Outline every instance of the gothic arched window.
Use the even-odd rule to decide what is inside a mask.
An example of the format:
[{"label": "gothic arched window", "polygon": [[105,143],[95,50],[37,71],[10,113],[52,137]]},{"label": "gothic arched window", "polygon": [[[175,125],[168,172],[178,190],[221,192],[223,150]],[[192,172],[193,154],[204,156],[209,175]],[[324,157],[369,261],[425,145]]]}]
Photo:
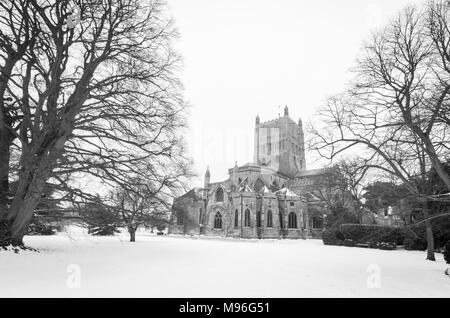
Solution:
[{"label": "gothic arched window", "polygon": [[271,228],[273,227],[272,212],[270,209],[267,213],[267,227]]},{"label": "gothic arched window", "polygon": [[214,228],[217,229],[221,229],[222,227],[222,216],[220,212],[217,212],[215,216],[214,224]]},{"label": "gothic arched window", "polygon": [[237,208],[235,211],[235,214],[234,225],[236,229],[239,225],[239,214]]},{"label": "gothic arched window", "polygon": [[216,197],[216,202],[223,202],[224,200],[224,192],[222,188],[220,187],[219,187],[216,192],[215,199]]},{"label": "gothic arched window", "polygon": [[261,179],[257,179],[254,184],[254,190],[255,192],[259,192],[263,189],[265,185],[263,181]]},{"label": "gothic arched window", "polygon": [[288,228],[297,228],[297,217],[295,213],[294,212],[290,212],[288,218]]},{"label": "gothic arched window", "polygon": [[244,225],[244,226],[249,227],[251,226],[250,219],[250,211],[251,210],[247,209],[245,210]]}]

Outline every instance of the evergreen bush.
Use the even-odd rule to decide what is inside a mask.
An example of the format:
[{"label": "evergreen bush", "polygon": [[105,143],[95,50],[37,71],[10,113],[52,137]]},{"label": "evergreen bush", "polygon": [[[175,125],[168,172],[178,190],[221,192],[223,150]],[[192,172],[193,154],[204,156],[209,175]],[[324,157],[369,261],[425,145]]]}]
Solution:
[{"label": "evergreen bush", "polygon": [[371,244],[384,242],[385,243],[391,243],[396,244],[400,241],[402,241],[402,231],[398,228],[391,227],[385,226],[373,225],[351,224],[343,224],[340,226],[340,230],[344,236],[345,239],[350,239],[357,243],[362,244]]},{"label": "evergreen bush", "polygon": [[329,230],[325,230],[322,234],[322,238],[324,245],[343,245],[345,237],[343,235],[339,230],[335,229],[327,229]]},{"label": "evergreen bush", "polygon": [[116,225],[112,224],[114,225],[108,225],[93,227],[89,229],[90,234],[98,236],[111,236],[117,233],[121,233],[120,232],[116,226]]},{"label": "evergreen bush", "polygon": [[47,236],[56,234],[60,228],[59,226],[55,225],[50,222],[39,216],[35,216],[32,221],[28,227],[27,235],[42,235]]},{"label": "evergreen bush", "polygon": [[405,235],[404,244],[403,244],[405,249],[408,250],[416,250],[423,251],[427,249],[427,242],[425,238],[421,236],[417,236],[406,230]]},{"label": "evergreen bush", "polygon": [[443,256],[444,254],[444,259],[449,265],[450,263],[450,240],[448,241],[447,242],[444,247]]}]

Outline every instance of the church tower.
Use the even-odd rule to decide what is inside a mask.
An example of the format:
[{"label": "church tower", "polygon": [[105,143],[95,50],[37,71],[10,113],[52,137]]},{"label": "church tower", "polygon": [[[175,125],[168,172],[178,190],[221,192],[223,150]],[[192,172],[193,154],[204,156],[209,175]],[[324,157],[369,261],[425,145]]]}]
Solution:
[{"label": "church tower", "polygon": [[254,162],[262,166],[270,167],[279,172],[291,178],[295,176],[299,171],[306,170],[304,139],[303,128],[301,118],[296,124],[289,116],[289,110],[286,104],[284,108],[284,116],[265,122],[261,122],[258,115],[255,125]]}]

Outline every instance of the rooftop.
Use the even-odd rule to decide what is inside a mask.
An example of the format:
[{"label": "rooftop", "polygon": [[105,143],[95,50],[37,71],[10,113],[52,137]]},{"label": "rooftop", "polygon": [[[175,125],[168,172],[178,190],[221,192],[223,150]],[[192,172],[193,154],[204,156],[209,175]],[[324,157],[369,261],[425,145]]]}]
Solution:
[{"label": "rooftop", "polygon": [[313,169],[309,170],[303,170],[298,172],[296,176],[297,177],[317,176],[322,174],[326,171],[323,169]]}]

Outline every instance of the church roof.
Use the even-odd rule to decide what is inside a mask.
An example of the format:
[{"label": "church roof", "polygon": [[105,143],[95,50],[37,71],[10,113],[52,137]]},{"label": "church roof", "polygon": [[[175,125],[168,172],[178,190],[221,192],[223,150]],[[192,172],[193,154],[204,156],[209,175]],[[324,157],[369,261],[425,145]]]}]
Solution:
[{"label": "church roof", "polygon": [[308,200],[308,201],[313,202],[318,202],[322,200],[320,199],[316,196],[316,195],[311,192],[306,192],[306,196]]},{"label": "church roof", "polygon": [[242,187],[247,184],[248,180],[248,177],[245,178],[245,179],[241,181],[242,182],[237,185],[240,187]]},{"label": "church roof", "polygon": [[295,197],[299,197],[299,195],[298,195],[289,189],[287,188],[283,188],[279,190],[275,193],[280,194],[282,194],[286,196]]},{"label": "church roof", "polygon": [[263,193],[271,193],[271,192],[267,186],[264,186],[262,190],[260,191]]},{"label": "church roof", "polygon": [[259,127],[267,127],[271,126],[275,127],[281,123],[283,123],[287,122],[296,125],[295,121],[287,115],[283,116],[281,116],[277,118],[263,122],[257,123],[256,126]]},{"label": "church roof", "polygon": [[243,186],[239,188],[239,192],[253,192],[253,191],[248,185],[244,185],[246,186]]},{"label": "church roof", "polygon": [[324,169],[312,169],[310,170],[306,170],[298,171],[298,174],[297,172],[296,177],[301,177],[316,176],[320,175],[324,173]]},{"label": "church roof", "polygon": [[203,198],[202,197],[203,189],[197,187],[192,189],[180,197],[185,198],[191,198],[195,200],[199,200]]},{"label": "church roof", "polygon": [[260,168],[261,166],[256,163],[249,162],[245,164],[240,167],[241,168],[253,167]]}]

